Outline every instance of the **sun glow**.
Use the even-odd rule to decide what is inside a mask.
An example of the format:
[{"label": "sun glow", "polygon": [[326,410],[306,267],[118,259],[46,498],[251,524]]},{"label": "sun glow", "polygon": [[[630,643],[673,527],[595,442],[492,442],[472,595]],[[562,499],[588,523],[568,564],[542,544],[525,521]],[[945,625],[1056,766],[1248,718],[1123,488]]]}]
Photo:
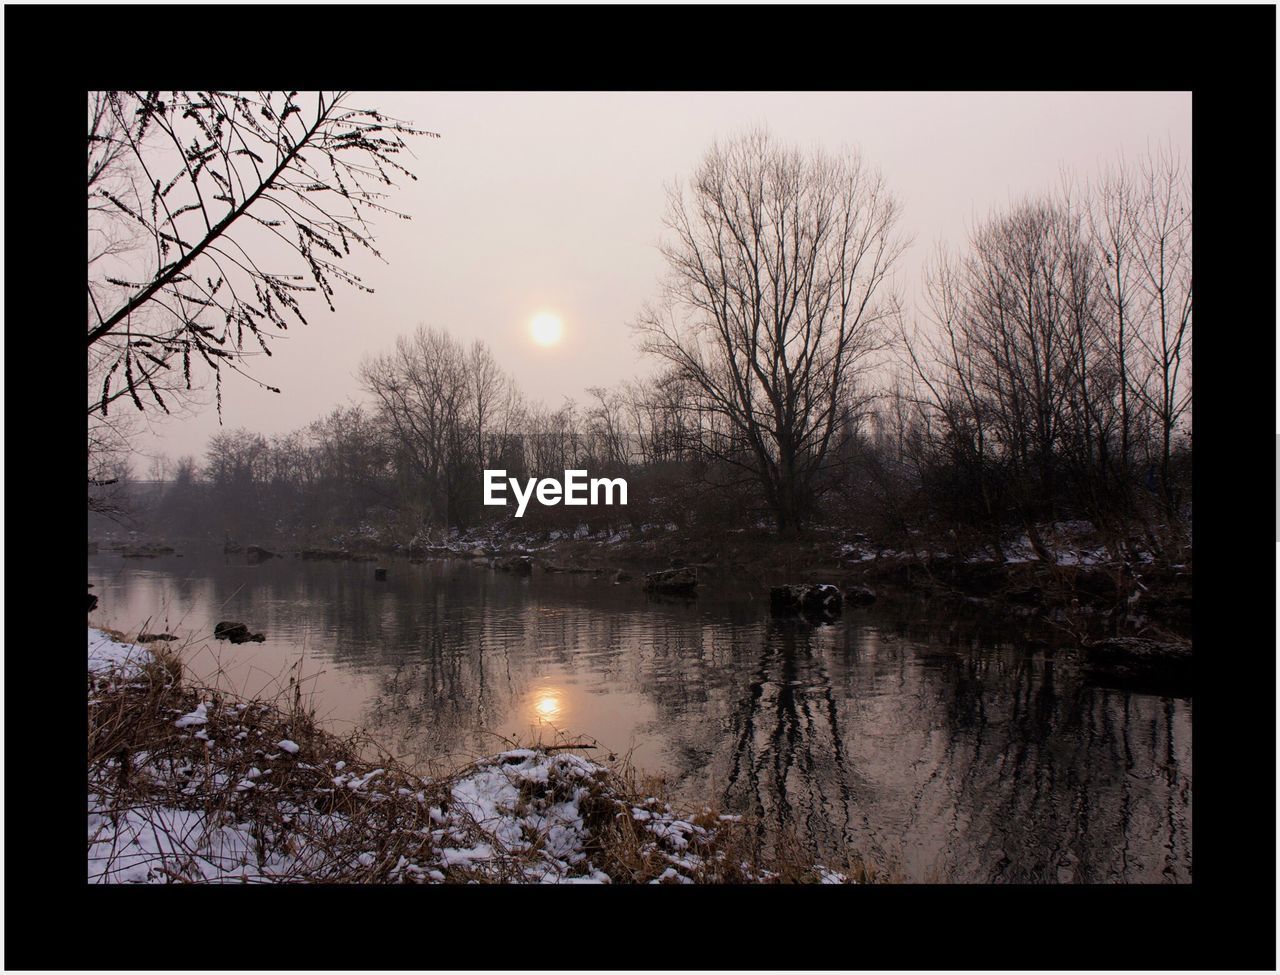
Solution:
[{"label": "sun glow", "polygon": [[559,344],[563,333],[563,321],[556,315],[548,312],[544,312],[536,315],[530,322],[530,332],[535,342],[542,346],[547,347]]},{"label": "sun glow", "polygon": [[554,689],[546,689],[533,701],[533,710],[537,718],[545,721],[555,719],[562,712],[562,704],[559,692]]}]

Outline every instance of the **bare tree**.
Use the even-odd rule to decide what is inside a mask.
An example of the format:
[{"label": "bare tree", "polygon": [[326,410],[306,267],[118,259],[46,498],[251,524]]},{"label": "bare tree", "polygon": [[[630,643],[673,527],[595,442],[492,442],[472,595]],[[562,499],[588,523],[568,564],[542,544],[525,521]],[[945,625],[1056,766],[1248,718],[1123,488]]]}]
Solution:
[{"label": "bare tree", "polygon": [[646,350],[665,358],[695,385],[706,407],[719,419],[704,432],[704,450],[756,477],[780,531],[794,530],[812,513],[815,488],[859,374],[883,340],[883,324],[897,306],[884,284],[905,243],[896,231],[901,206],[855,152],[838,158],[816,152],[806,155],[778,144],[767,132],[755,132],[712,147],[687,187],[671,190],[666,225],[673,234],[662,247],[670,269],[661,301],[644,309],[636,324]]},{"label": "bare tree", "polygon": [[1106,395],[1099,395],[1104,366],[1092,354],[1097,351],[1096,262],[1082,231],[1080,215],[1047,197],[1027,202],[1006,213],[994,215],[971,233],[967,255],[956,261],[942,254],[927,274],[927,302],[939,339],[917,338],[907,344],[914,371],[927,393],[926,406],[942,426],[953,465],[970,473],[971,484],[989,502],[996,480],[1004,480],[1034,548],[1041,549],[1035,526],[1039,519],[1054,517],[1070,458],[1082,469],[1099,456],[1090,438],[1096,427],[1105,446],[1111,425]]},{"label": "bare tree", "polygon": [[486,435],[502,425],[497,423],[509,394],[510,380],[498,365],[490,349],[483,342],[476,340],[467,351],[465,366],[468,388],[466,411],[473,442],[474,462],[478,470],[485,466],[486,457],[491,451],[486,451]]},{"label": "bare tree", "polygon": [[1192,400],[1190,369],[1193,310],[1192,252],[1192,210],[1187,176],[1181,162],[1168,151],[1157,151],[1144,160],[1138,172],[1138,186],[1132,220],[1134,248],[1138,267],[1137,341],[1145,366],[1133,390],[1154,419],[1156,429],[1156,448],[1152,453],[1160,474],[1160,491],[1169,517],[1177,516],[1178,502],[1173,486],[1172,462],[1174,439],[1190,412]]},{"label": "bare tree", "polygon": [[463,426],[473,390],[468,373],[467,355],[462,345],[445,332],[421,326],[410,336],[400,336],[392,352],[367,359],[360,369],[360,377],[365,389],[373,395],[377,410],[387,428],[393,452],[394,464],[401,478],[423,490],[423,519],[451,525],[455,517],[454,504],[459,496],[466,459],[465,452],[474,446],[473,432]]},{"label": "bare tree", "polygon": [[126,254],[136,246],[140,235],[135,223],[108,201],[111,195],[120,196],[129,193],[136,168],[132,164],[123,124],[113,107],[111,92],[90,92],[88,96],[87,184],[88,230],[88,263],[90,275],[90,306],[92,310],[95,265]]},{"label": "bare tree", "polygon": [[396,176],[415,177],[397,161],[407,136],[432,135],[372,110],[347,108],[344,92],[197,92],[90,92],[88,171],[90,229],[87,348],[93,387],[89,409],[106,415],[112,403],[127,396],[139,411],[151,405],[169,413],[172,401],[193,390],[193,370],[211,370],[219,413],[223,368],[245,375],[246,356],[271,353],[268,339],[294,321],[306,323],[301,295],[318,291],[332,311],[336,283],[370,291],[342,262],[355,247],[379,256],[366,216],[374,212],[407,219],[382,203]]},{"label": "bare tree", "polygon": [[[1191,213],[1182,169],[1167,153],[1155,153],[1137,167],[1112,167],[1091,187],[1066,179],[1058,191],[994,215],[971,232],[967,250],[959,259],[942,254],[927,274],[928,327],[904,338],[924,421],[933,426],[935,465],[960,494],[983,498],[982,519],[995,527],[1011,516],[1020,521],[1034,548],[1047,558],[1037,534],[1037,523],[1067,514],[1088,516],[1120,558],[1130,545],[1135,526],[1144,529],[1152,549],[1173,555],[1186,543],[1179,486],[1183,472],[1174,472],[1174,442],[1190,413]],[[1143,501],[1140,483],[1159,496],[1158,506]],[[1150,513],[1165,527],[1155,532]]]},{"label": "bare tree", "polygon": [[624,399],[620,391],[597,386],[586,389],[594,402],[586,408],[586,419],[593,467],[611,471],[625,468],[630,458],[630,446],[623,415]]},{"label": "bare tree", "polygon": [[87,502],[89,511],[105,515],[118,521],[128,513],[130,497],[127,490],[133,452],[130,443],[137,430],[135,417],[113,417],[107,418],[90,418],[87,433]]}]

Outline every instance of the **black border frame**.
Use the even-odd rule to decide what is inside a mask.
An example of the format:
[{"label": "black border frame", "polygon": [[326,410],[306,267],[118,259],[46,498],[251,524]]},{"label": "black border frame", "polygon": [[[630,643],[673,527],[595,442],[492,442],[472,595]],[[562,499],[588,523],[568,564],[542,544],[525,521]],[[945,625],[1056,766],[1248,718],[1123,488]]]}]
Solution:
[{"label": "black border frame", "polygon": [[[1275,968],[1275,655],[1267,651],[1255,620],[1272,599],[1252,590],[1276,575],[1251,566],[1250,492],[1269,477],[1249,434],[1267,405],[1253,363],[1256,321],[1275,323],[1275,7],[399,6],[23,6],[6,6],[6,413],[7,635],[6,967],[145,968],[864,968]],[[1202,325],[1196,336],[1196,556],[1202,568],[1195,589],[1196,663],[1194,881],[1182,886],[561,889],[461,888],[90,889],[78,851],[83,796],[62,755],[81,763],[79,692],[78,638],[51,599],[53,624],[26,626],[25,608],[44,606],[43,595],[82,587],[78,527],[82,510],[78,400],[58,401],[55,383],[73,342],[60,320],[79,318],[80,211],[74,196],[40,192],[78,180],[79,114],[87,87],[222,82],[231,76],[268,87],[320,87],[333,78],[383,88],[812,89],[1188,89],[1194,92],[1194,188],[1201,245],[1195,255]]]}]

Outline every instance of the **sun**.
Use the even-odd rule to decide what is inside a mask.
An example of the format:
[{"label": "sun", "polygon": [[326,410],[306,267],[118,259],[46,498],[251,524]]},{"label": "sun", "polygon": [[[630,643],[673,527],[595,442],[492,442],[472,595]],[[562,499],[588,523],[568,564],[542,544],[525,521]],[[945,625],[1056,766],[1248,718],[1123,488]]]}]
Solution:
[{"label": "sun", "polygon": [[556,315],[548,312],[544,312],[536,315],[530,322],[530,332],[535,342],[539,345],[547,347],[559,344],[563,334],[563,321]]}]

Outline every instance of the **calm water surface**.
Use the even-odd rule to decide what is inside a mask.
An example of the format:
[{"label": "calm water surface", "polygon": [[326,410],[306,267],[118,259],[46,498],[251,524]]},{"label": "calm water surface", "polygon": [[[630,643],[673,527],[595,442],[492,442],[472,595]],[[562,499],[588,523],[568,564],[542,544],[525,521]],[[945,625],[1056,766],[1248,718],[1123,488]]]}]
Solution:
[{"label": "calm water surface", "polygon": [[[1191,700],[1093,685],[1084,680],[1071,650],[1028,649],[1026,625],[994,624],[980,612],[914,600],[851,610],[831,626],[771,619],[757,587],[712,582],[692,601],[648,597],[636,584],[540,572],[522,579],[475,563],[387,561],[389,581],[374,582],[372,563],[320,563],[281,558],[253,567],[234,556],[186,551],[185,557],[125,560],[114,554],[89,556],[89,578],[102,602],[89,621],[127,631],[168,631],[190,639],[185,658],[196,671],[251,694],[285,687],[294,675],[333,729],[364,728],[407,760],[448,765],[503,749],[506,741],[595,739],[599,757],[630,755],[636,767],[664,777],[673,796],[692,803],[710,799],[796,834],[821,859],[839,864],[852,851],[909,882],[1185,882],[1191,880]],[[209,638],[215,622],[244,621],[268,641],[234,646]]]}]

